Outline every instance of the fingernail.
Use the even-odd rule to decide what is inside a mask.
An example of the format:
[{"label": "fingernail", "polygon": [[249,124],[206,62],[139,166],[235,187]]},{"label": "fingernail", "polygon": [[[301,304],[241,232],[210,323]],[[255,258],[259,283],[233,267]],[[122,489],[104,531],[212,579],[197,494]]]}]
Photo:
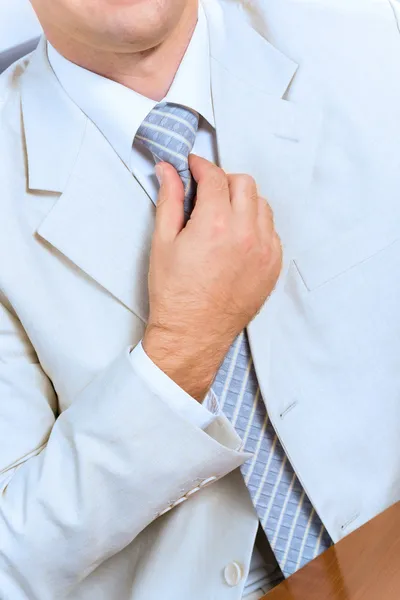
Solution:
[{"label": "fingernail", "polygon": [[163,174],[163,168],[161,164],[157,164],[155,168],[156,174],[158,180],[160,185],[162,184]]}]

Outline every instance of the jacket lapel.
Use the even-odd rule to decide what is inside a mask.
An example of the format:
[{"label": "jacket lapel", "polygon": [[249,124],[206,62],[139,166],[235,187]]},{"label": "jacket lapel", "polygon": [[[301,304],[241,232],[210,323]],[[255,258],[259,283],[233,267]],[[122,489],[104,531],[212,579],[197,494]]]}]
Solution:
[{"label": "jacket lapel", "polygon": [[321,119],[318,110],[309,104],[300,105],[287,101],[284,97],[297,71],[298,65],[277,50],[255,31],[246,21],[244,10],[240,12],[236,5],[231,6],[210,0],[202,0],[208,18],[211,54],[212,93],[216,124],[220,165],[228,172],[245,173],[253,175],[258,185],[260,194],[266,198],[273,208],[277,227],[285,246],[290,245],[292,226],[302,208],[306,190],[310,184]]},{"label": "jacket lapel", "polygon": [[[145,322],[148,316],[147,274],[155,209],[148,196],[99,131],[64,93],[48,62],[44,38],[32,57],[24,77],[22,92],[22,105],[28,161],[28,188],[33,191],[54,192],[60,195],[38,229],[38,234],[111,293]],[[266,197],[273,207],[277,224],[284,243],[290,242],[290,227],[302,205],[301,201],[310,179],[317,136],[317,120],[307,108],[296,106],[282,99],[298,67],[256,33],[235,10],[225,9],[216,0],[203,0],[209,27],[212,77],[211,86],[216,122],[220,164],[226,171],[251,173],[257,180],[262,195]]]},{"label": "jacket lapel", "polygon": [[[38,234],[111,293],[145,322],[148,316],[147,274],[152,232],[154,228],[154,206],[143,189],[98,130],[69,99],[61,88],[47,60],[45,42],[43,39],[24,77],[22,96],[23,115],[28,159],[28,189],[61,194],[37,230]],[[42,106],[50,107],[50,112],[43,113]]]},{"label": "jacket lapel", "polygon": [[298,69],[298,65],[281,53],[246,23],[245,14],[234,4],[230,5],[208,0],[202,0],[208,18],[211,54],[212,92],[216,123],[220,164],[226,172],[246,173],[251,174],[257,182],[260,194],[267,199],[273,209],[276,226],[281,238],[285,252],[285,266],[276,290],[247,329],[255,366],[264,398],[268,398],[271,342],[290,256],[296,239],[296,231],[303,218],[306,193],[311,181],[322,116],[318,109],[310,103],[299,105],[284,99]]}]

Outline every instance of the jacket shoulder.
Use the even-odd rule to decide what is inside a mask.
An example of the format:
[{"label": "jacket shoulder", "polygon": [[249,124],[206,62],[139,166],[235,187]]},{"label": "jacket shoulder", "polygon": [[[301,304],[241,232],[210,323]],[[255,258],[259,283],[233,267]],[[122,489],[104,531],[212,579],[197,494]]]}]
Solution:
[{"label": "jacket shoulder", "polygon": [[24,74],[29,63],[30,55],[17,61],[7,68],[0,76],[0,158],[1,156],[0,166],[3,165],[3,169],[0,169],[4,171],[4,164],[10,155],[11,146],[16,136],[21,137],[21,86]]},{"label": "jacket shoulder", "polygon": [[2,112],[8,101],[11,101],[20,95],[21,80],[30,61],[31,55],[30,54],[21,58],[9,66],[5,71],[0,74],[0,112]]},{"label": "jacket shoulder", "polygon": [[380,41],[384,42],[388,35],[394,39],[399,38],[399,25],[394,6],[398,0],[240,0],[240,4],[252,26],[265,38],[285,51],[296,60],[296,53],[326,51],[333,53],[344,46],[350,49],[359,44],[379,45]]},{"label": "jacket shoulder", "polygon": [[[26,187],[26,162],[21,107],[21,89],[23,77],[29,61],[29,56],[16,62],[0,75],[0,224],[5,223],[6,215],[15,206],[14,195],[17,190],[24,194]],[[14,198],[13,202],[9,201]]]},{"label": "jacket shoulder", "polygon": [[376,15],[380,13],[394,12],[393,6],[399,0],[236,0],[223,0],[235,4],[245,10],[249,14],[272,15],[281,12],[289,15],[310,15],[315,14],[331,16],[335,15],[342,16],[349,16],[352,14],[360,16],[371,14]]},{"label": "jacket shoulder", "polygon": [[246,17],[254,29],[276,48],[299,65],[299,72],[304,74],[300,81],[310,81],[309,89],[316,85],[318,89],[326,88],[328,96],[334,98],[342,91],[356,95],[354,87],[359,85],[364,73],[368,72],[370,80],[375,80],[377,86],[382,77],[382,64],[387,71],[396,72],[400,67],[400,33],[395,11],[390,0],[241,0]]}]

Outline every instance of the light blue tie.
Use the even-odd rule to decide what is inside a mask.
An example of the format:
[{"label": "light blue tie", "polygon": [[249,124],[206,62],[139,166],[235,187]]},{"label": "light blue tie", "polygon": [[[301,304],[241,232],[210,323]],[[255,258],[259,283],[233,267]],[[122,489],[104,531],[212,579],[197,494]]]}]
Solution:
[{"label": "light blue tie", "polygon": [[156,163],[163,161],[168,162],[174,166],[178,172],[184,185],[185,193],[184,211],[186,220],[190,217],[193,207],[193,202],[196,192],[196,185],[189,169],[188,158],[193,148],[198,128],[199,114],[182,106],[170,103],[159,103],[147,116],[137,132],[136,139],[150,150]]},{"label": "light blue tie", "polygon": [[231,347],[214,381],[213,388],[224,414],[229,418],[243,442],[245,450],[253,454],[253,458],[243,465],[241,470],[263,528],[283,573],[286,577],[292,574],[332,545],[332,541],[305,493],[288,459],[269,419],[257,380],[251,356],[247,333],[243,331]]},{"label": "light blue tie", "polygon": [[[243,332],[231,347],[214,381],[213,390],[219,400],[221,408],[243,440],[245,450],[253,454],[253,458],[242,467],[242,473],[264,530],[284,575],[290,575],[329,547],[332,541],[305,493],[281,445],[267,414],[265,404],[260,392],[248,342],[247,333]],[[137,139],[151,151],[156,162],[166,161],[174,165],[181,177],[185,187],[185,213],[187,219],[191,213],[196,187],[189,169],[188,158],[194,143],[198,126],[198,115],[182,106],[164,103],[156,106],[147,117],[138,131]]]}]

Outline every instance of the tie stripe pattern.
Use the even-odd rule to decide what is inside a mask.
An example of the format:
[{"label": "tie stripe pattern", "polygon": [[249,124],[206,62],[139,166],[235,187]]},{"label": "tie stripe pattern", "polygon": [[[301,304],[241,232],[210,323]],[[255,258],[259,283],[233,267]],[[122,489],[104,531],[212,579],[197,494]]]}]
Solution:
[{"label": "tie stripe pattern", "polygon": [[[284,451],[269,419],[253,365],[247,333],[243,332],[231,347],[213,383],[213,389],[224,413],[232,423],[243,442],[245,450],[253,454],[252,459],[242,466],[242,473],[263,528],[284,575],[289,576],[329,547],[332,542],[299,481]],[[196,187],[189,169],[188,158],[193,147],[198,127],[198,115],[185,107],[168,103],[160,103],[152,110],[139,128],[136,139],[150,150],[156,162],[165,161],[171,163],[178,171],[185,187],[185,214],[188,219],[192,210]]]},{"label": "tie stripe pattern", "polygon": [[242,332],[229,351],[214,381],[213,388],[222,409],[243,441],[244,449],[253,454],[253,458],[243,465],[241,470],[263,528],[283,573],[286,577],[292,574],[333,544],[329,536],[300,483],[288,459],[269,419],[256,377],[246,332]]},{"label": "tie stripe pattern", "polygon": [[182,106],[169,103],[159,103],[147,116],[140,126],[135,139],[150,151],[156,163],[165,161],[173,165],[179,173],[185,189],[185,199],[184,208],[186,221],[190,216],[193,208],[193,203],[196,192],[196,185],[189,169],[188,157],[192,150],[196,137],[199,121],[199,115],[193,111]]}]

